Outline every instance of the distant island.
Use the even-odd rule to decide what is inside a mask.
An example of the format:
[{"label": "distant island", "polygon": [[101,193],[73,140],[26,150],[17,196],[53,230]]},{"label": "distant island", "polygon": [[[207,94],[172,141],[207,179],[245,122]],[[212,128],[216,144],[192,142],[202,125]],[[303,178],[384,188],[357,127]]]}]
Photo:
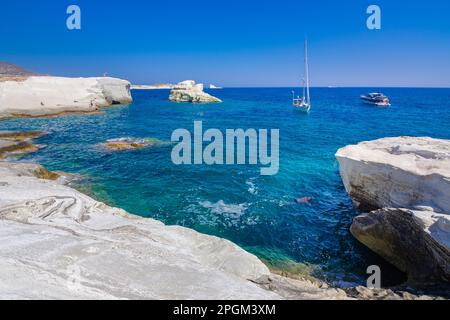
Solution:
[{"label": "distant island", "polygon": [[175,86],[173,84],[163,83],[161,84],[143,85],[131,85],[131,89],[134,90],[149,90],[166,89],[171,89]]},{"label": "distant island", "polygon": [[[177,84],[165,83],[160,83],[160,84],[140,85],[132,85],[131,88],[133,90],[151,90],[166,89],[170,90],[174,88],[176,85]],[[215,84],[210,84],[208,88],[211,89],[221,89],[224,87],[213,85]]]},{"label": "distant island", "polygon": [[6,62],[4,62],[0,61],[0,82],[3,81],[9,81],[7,80],[15,81],[19,81],[24,80],[28,77],[38,75],[34,73],[16,65]]},{"label": "distant island", "polygon": [[0,77],[17,76],[27,76],[36,75],[36,74],[23,68],[13,64],[6,62],[4,62],[0,61]]}]

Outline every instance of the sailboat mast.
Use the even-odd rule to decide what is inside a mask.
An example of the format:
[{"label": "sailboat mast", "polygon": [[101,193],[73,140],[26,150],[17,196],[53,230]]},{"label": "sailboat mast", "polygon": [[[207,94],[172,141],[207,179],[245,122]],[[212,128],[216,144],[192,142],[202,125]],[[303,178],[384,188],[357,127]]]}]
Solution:
[{"label": "sailboat mast", "polygon": [[310,90],[309,75],[308,56],[307,41],[305,38],[305,64],[306,82],[306,96],[307,104],[310,105]]}]

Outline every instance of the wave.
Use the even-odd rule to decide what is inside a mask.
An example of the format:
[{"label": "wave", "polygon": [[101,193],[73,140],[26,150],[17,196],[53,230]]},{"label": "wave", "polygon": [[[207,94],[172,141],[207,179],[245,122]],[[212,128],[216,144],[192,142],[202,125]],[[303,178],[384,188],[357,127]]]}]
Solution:
[{"label": "wave", "polygon": [[248,192],[254,195],[257,195],[258,193],[258,189],[255,184],[255,183],[250,180],[247,180],[246,183],[248,187]]},{"label": "wave", "polygon": [[238,218],[244,214],[247,208],[247,204],[246,203],[238,204],[227,204],[222,200],[217,201],[219,202],[213,203],[209,201],[205,201],[199,202],[200,205],[205,208],[210,210],[210,212],[219,215],[229,216],[231,217]]}]

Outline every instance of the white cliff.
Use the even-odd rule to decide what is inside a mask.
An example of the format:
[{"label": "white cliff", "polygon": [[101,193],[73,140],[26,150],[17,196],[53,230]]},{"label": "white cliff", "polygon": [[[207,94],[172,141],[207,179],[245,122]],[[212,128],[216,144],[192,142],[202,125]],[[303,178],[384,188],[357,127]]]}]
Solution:
[{"label": "white cliff", "polygon": [[340,149],[336,155],[340,165],[340,172],[346,189],[357,206],[364,210],[373,211],[356,217],[351,228],[352,234],[360,241],[408,274],[410,282],[450,282],[450,140],[408,137],[397,137],[365,142]]},{"label": "white cliff", "polygon": [[211,103],[222,102],[221,100],[203,91],[203,84],[197,84],[192,80],[188,80],[181,82],[176,85],[174,85],[170,93],[169,100],[177,102],[182,102],[205,103]]},{"label": "white cliff", "polygon": [[64,113],[91,112],[98,110],[100,108],[109,106],[113,104],[126,104],[131,103],[130,83],[124,80],[112,78],[72,78],[41,76],[32,76],[23,80],[13,81],[0,81],[0,118],[4,118],[20,116],[28,116],[32,117],[41,116],[56,115]]}]

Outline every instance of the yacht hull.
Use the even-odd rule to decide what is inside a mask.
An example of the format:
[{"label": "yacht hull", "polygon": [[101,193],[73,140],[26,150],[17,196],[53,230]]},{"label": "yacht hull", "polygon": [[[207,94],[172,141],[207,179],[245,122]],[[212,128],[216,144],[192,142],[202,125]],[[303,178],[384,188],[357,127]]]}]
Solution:
[{"label": "yacht hull", "polygon": [[375,105],[381,107],[388,107],[392,105],[390,103],[380,102],[364,100],[364,99],[361,101],[365,104],[371,105]]},{"label": "yacht hull", "polygon": [[391,105],[390,102],[389,98],[382,94],[378,93],[370,93],[372,94],[365,95],[361,95],[360,97],[363,103],[371,105],[375,105],[381,107],[387,107]]}]

